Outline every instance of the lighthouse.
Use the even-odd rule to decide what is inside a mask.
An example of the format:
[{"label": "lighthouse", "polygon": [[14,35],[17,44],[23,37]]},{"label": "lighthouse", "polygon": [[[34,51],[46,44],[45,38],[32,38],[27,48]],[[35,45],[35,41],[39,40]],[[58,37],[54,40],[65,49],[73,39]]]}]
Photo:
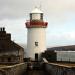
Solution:
[{"label": "lighthouse", "polygon": [[40,9],[36,8],[28,15],[30,16],[30,20],[28,21],[26,21],[27,35],[27,49],[26,53],[28,57],[29,57],[33,60],[35,60],[35,58],[38,58],[39,61],[41,57],[41,53],[45,51],[46,49],[46,31],[45,31],[47,27],[47,24],[49,23],[45,22],[44,23],[43,17],[43,13]]}]

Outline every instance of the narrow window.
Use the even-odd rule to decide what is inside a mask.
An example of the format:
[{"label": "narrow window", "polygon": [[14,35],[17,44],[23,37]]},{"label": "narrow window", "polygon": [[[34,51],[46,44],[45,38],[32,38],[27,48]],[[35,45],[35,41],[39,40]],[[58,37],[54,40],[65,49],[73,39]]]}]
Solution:
[{"label": "narrow window", "polygon": [[9,62],[11,62],[11,58],[9,56],[8,61]]},{"label": "narrow window", "polygon": [[35,42],[35,46],[38,46],[38,42]]}]

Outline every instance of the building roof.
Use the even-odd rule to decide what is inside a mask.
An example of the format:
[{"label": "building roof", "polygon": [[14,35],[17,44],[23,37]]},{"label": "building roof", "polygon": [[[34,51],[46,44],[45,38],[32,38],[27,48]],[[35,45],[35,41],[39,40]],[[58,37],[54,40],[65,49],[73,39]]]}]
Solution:
[{"label": "building roof", "polygon": [[31,13],[43,13],[41,10],[36,7],[36,8],[31,11]]},{"label": "building roof", "polygon": [[47,48],[47,50],[55,50],[60,51],[58,50],[62,51],[64,50],[67,51],[75,51],[75,45],[69,45],[67,46],[61,46],[57,47]]},{"label": "building roof", "polygon": [[18,50],[22,49],[20,50],[24,49],[23,48],[11,40],[11,34],[6,33],[5,29],[1,28],[0,29],[0,52],[15,51]]}]

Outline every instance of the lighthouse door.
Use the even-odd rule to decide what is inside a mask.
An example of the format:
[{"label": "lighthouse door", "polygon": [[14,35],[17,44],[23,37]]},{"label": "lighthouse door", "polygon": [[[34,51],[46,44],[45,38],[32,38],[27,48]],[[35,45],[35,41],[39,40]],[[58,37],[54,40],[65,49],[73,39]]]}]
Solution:
[{"label": "lighthouse door", "polygon": [[38,53],[35,53],[35,61],[38,61]]}]

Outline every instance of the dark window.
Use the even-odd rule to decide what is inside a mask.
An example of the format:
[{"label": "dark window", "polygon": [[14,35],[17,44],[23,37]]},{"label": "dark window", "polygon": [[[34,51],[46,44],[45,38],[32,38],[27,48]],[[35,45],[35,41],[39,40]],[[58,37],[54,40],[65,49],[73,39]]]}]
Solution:
[{"label": "dark window", "polygon": [[35,42],[35,46],[38,46],[38,42]]},{"label": "dark window", "polygon": [[9,56],[8,61],[9,62],[11,62],[11,58]]},{"label": "dark window", "polygon": [[32,14],[30,14],[30,20],[32,20]]},{"label": "dark window", "polygon": [[4,58],[3,57],[1,58],[2,62],[4,62]]},{"label": "dark window", "polygon": [[43,13],[41,13],[41,20],[43,20]]}]

